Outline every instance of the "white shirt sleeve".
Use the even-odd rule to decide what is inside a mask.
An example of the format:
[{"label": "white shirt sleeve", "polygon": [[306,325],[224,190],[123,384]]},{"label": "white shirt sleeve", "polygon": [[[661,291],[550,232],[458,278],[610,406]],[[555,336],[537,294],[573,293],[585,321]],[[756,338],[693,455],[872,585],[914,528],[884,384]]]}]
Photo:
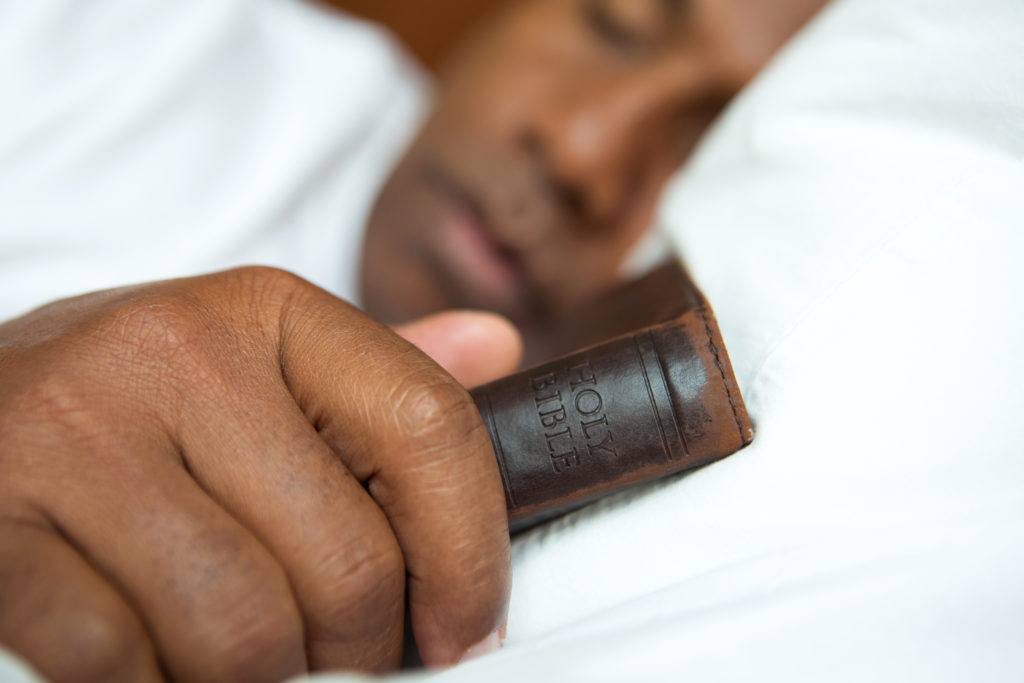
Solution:
[{"label": "white shirt sleeve", "polygon": [[378,188],[417,127],[426,99],[425,79],[387,35],[371,25],[287,0],[93,0],[38,0],[19,2],[0,0],[0,261],[0,321],[49,300],[96,289],[257,263],[287,268],[348,299],[354,298],[362,225]]}]

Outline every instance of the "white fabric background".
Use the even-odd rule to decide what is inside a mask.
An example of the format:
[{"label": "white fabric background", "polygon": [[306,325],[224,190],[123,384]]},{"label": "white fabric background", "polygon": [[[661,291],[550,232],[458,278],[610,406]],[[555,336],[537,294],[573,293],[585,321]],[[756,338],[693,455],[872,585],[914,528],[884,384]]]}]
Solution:
[{"label": "white fabric background", "polygon": [[506,649],[437,676],[438,681],[717,681],[1016,681],[1024,678],[1024,456],[1019,434],[1024,392],[1021,255],[1024,251],[1024,6],[1017,0],[839,0],[730,111],[694,161],[668,191],[661,220],[715,307],[758,437],[747,450],[695,474],[619,496],[518,538],[514,545],[515,581]]},{"label": "white fabric background", "polygon": [[357,21],[341,20],[288,0],[0,0],[0,321],[46,301],[97,289],[258,263],[287,268],[349,300],[356,297],[356,268],[364,219],[384,177],[415,129],[424,106],[425,82],[385,34]]}]

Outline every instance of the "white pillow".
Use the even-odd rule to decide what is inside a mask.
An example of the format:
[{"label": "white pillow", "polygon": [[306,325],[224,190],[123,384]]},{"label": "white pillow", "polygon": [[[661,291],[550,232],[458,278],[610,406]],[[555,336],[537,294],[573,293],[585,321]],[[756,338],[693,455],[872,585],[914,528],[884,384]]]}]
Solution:
[{"label": "white pillow", "polygon": [[715,308],[757,433],[751,448],[694,474],[611,499],[520,538],[514,545],[515,582],[505,651],[438,676],[439,681],[607,680],[894,681],[1024,680],[1024,453],[1018,424],[1024,411],[1023,277],[1018,266],[1024,251],[1024,5],[1018,0],[844,0],[832,5],[733,106],[694,160],[668,190],[660,220]]},{"label": "white pillow", "polygon": [[832,5],[735,105],[668,192],[660,219],[715,308],[758,434],[751,448],[695,474],[612,499],[515,542],[515,583],[506,650],[439,680],[782,680],[1024,680],[1024,453],[1018,424],[1024,411],[1024,281],[1018,265],[1024,252],[1024,5],[1020,1],[850,0]]}]

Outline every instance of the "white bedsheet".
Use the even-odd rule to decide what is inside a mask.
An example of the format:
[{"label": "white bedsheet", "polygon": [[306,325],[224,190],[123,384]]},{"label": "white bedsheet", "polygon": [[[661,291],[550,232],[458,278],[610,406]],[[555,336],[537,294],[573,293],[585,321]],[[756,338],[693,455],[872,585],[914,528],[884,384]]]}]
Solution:
[{"label": "white bedsheet", "polygon": [[363,223],[382,181],[416,129],[425,103],[425,79],[386,34],[362,22],[333,16],[292,0],[0,0],[0,321],[50,300],[94,290],[258,263],[286,268],[350,301],[354,298]]},{"label": "white bedsheet", "polygon": [[1024,447],[1020,436],[1024,401],[1024,274],[1024,6],[1017,0],[962,3],[933,0],[841,0],[819,19],[734,106],[666,196],[660,219],[714,306],[757,432],[753,446],[695,474],[612,499],[516,540],[509,638],[504,651],[440,675],[436,681],[899,681],[1024,681]]}]

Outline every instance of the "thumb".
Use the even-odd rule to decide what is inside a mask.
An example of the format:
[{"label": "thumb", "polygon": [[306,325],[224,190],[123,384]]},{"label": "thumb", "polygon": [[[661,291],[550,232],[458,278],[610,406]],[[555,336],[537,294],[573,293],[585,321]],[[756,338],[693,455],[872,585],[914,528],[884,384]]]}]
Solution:
[{"label": "thumb", "polygon": [[514,325],[503,317],[493,313],[476,311],[446,311],[395,327],[394,331],[419,348],[447,371],[465,387],[470,388],[502,377],[516,370],[522,356],[522,339]]}]

